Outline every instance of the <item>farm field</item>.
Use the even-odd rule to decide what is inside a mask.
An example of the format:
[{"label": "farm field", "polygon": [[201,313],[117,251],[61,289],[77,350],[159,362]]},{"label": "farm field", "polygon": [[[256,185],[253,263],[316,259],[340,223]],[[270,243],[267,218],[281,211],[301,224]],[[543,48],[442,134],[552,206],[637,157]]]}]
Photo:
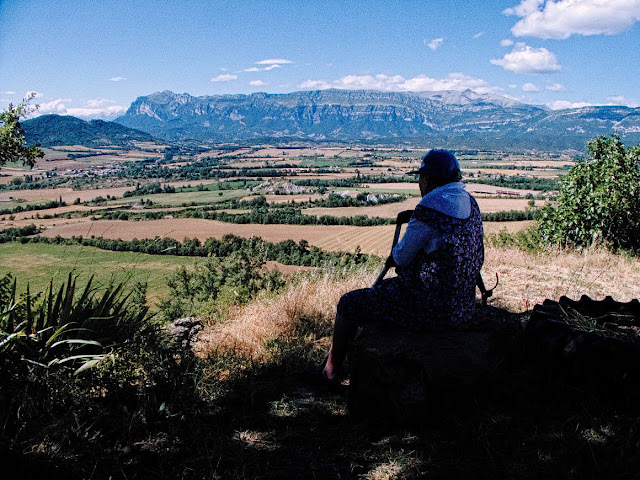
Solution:
[{"label": "farm field", "polygon": [[[336,225],[240,224],[180,216],[181,207],[192,204],[207,206],[221,213],[240,215],[251,211],[251,202],[263,196],[257,203],[272,213],[279,213],[278,204],[294,202],[303,214],[318,217],[324,215],[347,218],[363,216],[393,219],[400,211],[414,208],[419,200],[418,184],[385,180],[405,180],[404,173],[418,166],[423,150],[384,148],[315,147],[282,148],[266,145],[242,148],[194,151],[176,149],[172,159],[164,162],[163,146],[144,145],[142,150],[92,149],[79,146],[47,148],[45,158],[31,171],[12,165],[1,170],[0,182],[10,187],[24,181],[42,181],[35,189],[0,189],[0,207],[8,211],[14,208],[29,208],[45,202],[62,200],[68,205],[48,209],[21,211],[0,216],[0,229],[36,224],[46,237],[92,236],[123,240],[170,237],[179,241],[189,238],[207,239],[232,234],[247,238],[257,236],[271,242],[306,240],[311,245],[327,251],[361,252],[387,257],[392,241],[394,225],[370,226]],[[153,295],[162,295],[160,278],[174,267],[192,261],[184,258],[172,259],[101,251],[87,247],[69,247],[65,250],[54,250],[52,246],[11,243],[0,247],[1,269],[23,274],[35,282],[48,282],[49,276],[64,275],[72,268],[85,273],[99,263],[101,275],[132,270],[141,277],[148,278]],[[494,178],[496,174],[538,176],[557,173],[571,163],[570,159],[557,159],[545,156],[460,153],[461,167],[474,175],[466,189],[475,194],[484,213],[528,209],[531,196],[541,197],[538,191],[495,186],[476,182],[475,178]],[[514,232],[531,226],[531,221],[485,222],[485,233]],[[360,193],[383,195],[400,194],[409,197],[399,202],[372,206],[356,198]],[[358,206],[330,208],[312,203],[327,200],[332,193],[348,198]],[[356,175],[378,176],[382,183],[357,183]],[[105,211],[114,217],[129,215],[129,220],[100,220]],[[273,190],[282,186],[286,191],[303,193],[276,195]],[[135,217],[147,214],[157,219],[143,221]],[[502,162],[516,167],[497,171]],[[102,153],[89,157],[75,157],[92,152]],[[152,174],[160,167],[165,178]],[[539,207],[545,202],[538,199],[534,204]],[[131,191],[141,189],[131,197]],[[162,189],[176,189],[173,193]]]},{"label": "farm field", "polygon": [[201,241],[211,238],[221,238],[228,233],[247,238],[258,236],[269,242],[294,241],[307,240],[310,244],[326,250],[353,252],[358,244],[364,253],[387,255],[395,227],[391,225],[364,227],[330,225],[326,226],[302,225],[233,224],[210,220],[187,218],[170,219],[139,221],[124,221],[114,220],[92,221],[87,219],[49,227],[42,235],[49,237],[59,236],[66,238],[74,236],[92,236],[126,240],[161,237],[168,237],[181,241],[185,238],[197,238]]},{"label": "farm field", "polygon": [[[43,232],[41,236],[52,237],[59,236],[66,238],[77,236],[87,237],[92,236],[126,240],[161,237],[168,237],[180,241],[186,238],[197,238],[201,241],[211,238],[219,239],[228,233],[247,238],[256,236],[270,242],[280,242],[286,240],[300,241],[305,239],[311,245],[325,250],[352,252],[359,246],[362,252],[386,257],[390,249],[395,225],[387,225],[367,227],[332,225],[325,226],[303,225],[232,224],[218,221],[188,218],[169,219],[138,221],[127,221],[111,220],[93,221],[86,219],[69,219],[68,223],[52,225]],[[513,222],[484,222],[485,234],[496,233],[503,229],[511,233],[530,227],[532,221],[517,221]]]},{"label": "farm field", "polygon": [[78,282],[84,284],[92,274],[98,284],[104,285],[114,282],[126,281],[129,286],[137,282],[148,282],[148,299],[151,304],[156,304],[169,293],[165,276],[180,266],[188,266],[203,260],[198,258],[166,255],[153,255],[131,252],[115,252],[77,245],[56,245],[33,243],[22,244],[17,242],[0,244],[0,276],[10,273],[18,279],[18,290],[24,291],[28,281],[31,293],[43,291],[48,287],[50,281],[54,280],[54,286],[63,283],[71,271],[80,276]]},{"label": "farm field", "polygon": [[[402,202],[393,203],[376,206],[354,207],[313,207],[302,210],[304,214],[318,216],[327,215],[353,217],[351,216],[365,215],[372,217],[395,218],[400,211],[407,210],[412,210],[419,203],[420,197],[412,197]],[[510,210],[525,210],[528,206],[529,200],[509,198],[506,199],[475,197],[482,213],[489,213]],[[544,205],[544,201],[538,200],[534,200],[537,207]]]}]

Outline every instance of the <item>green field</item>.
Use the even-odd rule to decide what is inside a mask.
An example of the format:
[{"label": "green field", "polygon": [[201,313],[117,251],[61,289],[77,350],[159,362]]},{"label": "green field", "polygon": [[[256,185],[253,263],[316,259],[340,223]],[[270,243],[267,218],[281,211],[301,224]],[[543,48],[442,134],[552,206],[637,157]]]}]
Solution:
[{"label": "green field", "polygon": [[151,304],[155,304],[169,293],[166,283],[166,275],[180,266],[193,265],[198,259],[191,257],[185,257],[165,255],[162,256],[131,252],[115,252],[102,250],[92,247],[10,242],[0,245],[0,276],[10,273],[17,278],[19,291],[24,292],[28,282],[32,293],[43,291],[47,288],[50,280],[54,279],[54,285],[61,285],[65,280],[71,270],[79,275],[79,283],[85,284],[90,275],[94,275],[94,281],[103,286],[111,281],[126,281],[130,286],[137,282],[148,282],[148,299]]},{"label": "green field", "polygon": [[251,194],[244,189],[241,190],[190,191],[171,193],[165,193],[151,194],[133,197],[119,198],[114,201],[109,201],[107,205],[116,205],[136,203],[140,201],[140,199],[151,200],[155,205],[160,206],[174,207],[195,202],[199,204],[209,204],[221,202],[235,198],[239,199]]}]

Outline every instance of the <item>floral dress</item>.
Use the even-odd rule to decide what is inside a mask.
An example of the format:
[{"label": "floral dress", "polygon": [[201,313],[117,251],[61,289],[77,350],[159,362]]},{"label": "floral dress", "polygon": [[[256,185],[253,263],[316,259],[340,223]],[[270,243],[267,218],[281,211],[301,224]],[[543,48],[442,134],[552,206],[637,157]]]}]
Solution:
[{"label": "floral dress", "polygon": [[349,320],[361,324],[371,321],[389,322],[405,328],[420,330],[463,324],[469,320],[474,310],[476,281],[484,260],[483,229],[479,206],[471,195],[471,215],[465,219],[457,219],[421,205],[417,206],[413,214],[416,220],[435,226],[442,232],[443,244],[441,248],[428,254],[421,251],[409,266],[397,269],[398,276],[383,280],[376,288],[355,290],[344,295],[338,305],[338,314],[347,316]]}]

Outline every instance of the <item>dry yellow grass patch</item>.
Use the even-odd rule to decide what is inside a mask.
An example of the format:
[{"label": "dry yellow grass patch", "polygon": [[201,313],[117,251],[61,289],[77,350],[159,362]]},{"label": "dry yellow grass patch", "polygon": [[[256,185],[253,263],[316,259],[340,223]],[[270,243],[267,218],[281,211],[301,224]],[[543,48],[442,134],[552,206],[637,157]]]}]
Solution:
[{"label": "dry yellow grass patch", "polygon": [[[277,338],[285,338],[293,336],[301,317],[316,322],[332,322],[335,316],[336,306],[341,296],[348,291],[372,285],[376,273],[366,274],[361,273],[342,280],[337,280],[327,275],[317,277],[312,279],[304,278],[287,287],[283,293],[277,296],[260,298],[246,306],[232,308],[225,323],[212,323],[206,326],[195,349],[198,356],[205,357],[214,352],[232,352],[249,358],[260,359],[268,355],[266,341]],[[325,338],[320,347],[327,348],[329,339]]]},{"label": "dry yellow grass patch", "polygon": [[[493,306],[511,311],[520,312],[530,310],[537,303],[541,303],[547,298],[556,300],[563,295],[576,299],[585,294],[599,300],[608,295],[619,301],[628,301],[634,298],[640,298],[640,261],[596,250],[583,253],[559,252],[541,255],[533,255],[513,249],[501,249],[487,248],[483,274],[487,287],[493,287],[496,271],[500,276],[500,282],[491,301]],[[262,359],[269,354],[265,343],[272,338],[286,339],[295,335],[296,327],[302,318],[322,324],[330,324],[335,316],[336,306],[341,296],[348,291],[369,286],[373,283],[377,272],[356,274],[346,279],[337,280],[327,275],[303,279],[287,287],[286,291],[280,295],[272,297],[263,297],[246,306],[233,308],[223,323],[208,324],[195,347],[199,356],[204,357],[215,352],[232,352],[249,358]],[[322,351],[329,347],[329,337],[318,340],[312,339]]]},{"label": "dry yellow grass patch", "polygon": [[530,309],[537,303],[541,303],[547,298],[556,300],[563,295],[576,299],[585,294],[597,299],[603,299],[608,294],[618,301],[627,302],[634,298],[640,298],[640,260],[611,254],[605,251],[594,249],[583,253],[563,252],[535,255],[525,253],[516,249],[505,249],[487,248],[483,274],[487,287],[493,286],[495,279],[495,272],[499,273],[500,283],[494,294],[493,305],[515,311],[525,311]]}]

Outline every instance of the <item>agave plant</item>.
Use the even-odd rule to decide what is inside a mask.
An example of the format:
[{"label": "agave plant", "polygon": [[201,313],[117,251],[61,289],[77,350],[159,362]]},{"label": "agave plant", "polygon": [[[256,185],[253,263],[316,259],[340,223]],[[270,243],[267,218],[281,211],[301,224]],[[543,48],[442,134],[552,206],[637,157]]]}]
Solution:
[{"label": "agave plant", "polygon": [[148,307],[139,305],[131,306],[130,295],[124,293],[125,283],[99,288],[93,286],[93,276],[89,279],[83,289],[78,289],[76,284],[77,278],[72,272],[65,283],[54,291],[53,280],[44,294],[31,295],[28,284],[25,293],[18,299],[16,295],[16,281],[10,274],[0,279],[0,354],[18,354],[21,359],[31,364],[47,368],[58,367],[77,367],[75,372],[79,373],[96,365],[109,356],[112,348],[127,341],[143,327],[148,319]]}]

